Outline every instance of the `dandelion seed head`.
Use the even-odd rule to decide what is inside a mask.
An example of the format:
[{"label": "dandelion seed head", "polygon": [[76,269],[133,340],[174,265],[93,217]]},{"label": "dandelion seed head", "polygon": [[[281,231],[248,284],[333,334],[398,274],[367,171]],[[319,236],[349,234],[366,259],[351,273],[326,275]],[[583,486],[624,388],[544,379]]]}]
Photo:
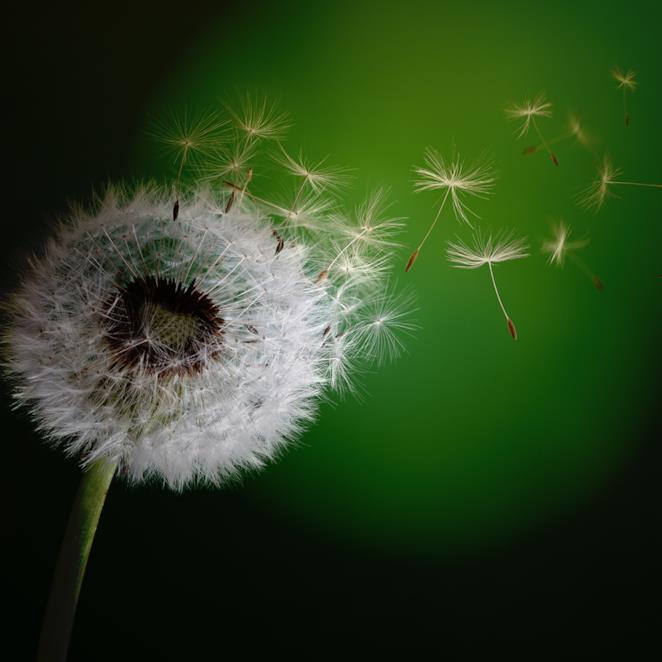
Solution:
[{"label": "dandelion seed head", "polygon": [[[359,207],[352,224],[336,211],[339,203],[318,194],[333,187],[319,179],[291,212],[252,193],[252,167],[247,167],[245,148],[228,145],[227,173],[245,173],[239,183],[212,180],[192,186],[181,196],[178,216],[173,220],[171,187],[110,188],[94,207],[73,209],[29,268],[9,305],[10,319],[4,334],[5,360],[17,403],[28,408],[48,441],[86,465],[101,457],[119,461],[119,473],[133,483],[154,478],[175,489],[203,481],[217,484],[268,462],[315,417],[319,400],[333,390],[354,392],[356,376],[368,363],[396,353],[398,330],[408,329],[404,314],[387,306],[393,298],[387,284],[388,262],[401,220],[384,217],[385,193],[380,190]],[[254,138],[274,136],[281,120],[264,106],[251,106],[243,129]],[[337,250],[350,235],[356,239],[348,249]],[[319,278],[320,266],[333,264],[325,278]],[[383,299],[383,309],[377,318],[372,305]],[[380,338],[368,346],[368,327]]]},{"label": "dandelion seed head", "polygon": [[535,117],[551,117],[551,113],[552,104],[546,100],[544,93],[540,93],[534,99],[527,99],[521,104],[515,104],[507,108],[505,112],[508,117],[515,120],[524,120],[516,133],[519,139],[528,133],[531,124]]}]

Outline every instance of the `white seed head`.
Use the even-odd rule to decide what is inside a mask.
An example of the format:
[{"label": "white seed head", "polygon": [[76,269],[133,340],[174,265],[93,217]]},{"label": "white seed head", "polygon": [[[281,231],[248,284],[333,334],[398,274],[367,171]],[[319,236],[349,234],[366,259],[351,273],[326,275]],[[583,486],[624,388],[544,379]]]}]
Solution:
[{"label": "white seed head", "polygon": [[450,262],[458,268],[475,269],[487,264],[491,264],[524,258],[528,256],[526,239],[522,238],[514,238],[510,235],[495,236],[489,235],[484,237],[479,233],[475,233],[473,243],[469,244],[460,240],[448,242],[447,255]]},{"label": "white seed head", "polygon": [[414,190],[418,192],[432,190],[438,190],[445,191],[451,198],[456,219],[470,225],[469,215],[479,218],[467,205],[464,196],[472,196],[480,198],[484,198],[492,193],[495,181],[494,169],[489,162],[481,160],[467,166],[458,154],[449,161],[445,160],[439,152],[429,147],[425,153],[425,166],[415,167],[414,171],[418,177],[414,183]]},{"label": "white seed head", "polygon": [[531,123],[535,117],[551,117],[551,104],[546,99],[544,93],[540,93],[533,99],[527,99],[521,104],[514,104],[506,109],[506,114],[509,118],[523,121],[520,127],[516,132],[519,139],[528,133]]},{"label": "white seed head", "polygon": [[[135,483],[153,476],[176,490],[197,481],[220,483],[246,469],[258,468],[280,451],[315,415],[318,402],[330,389],[351,390],[358,367],[394,352],[399,342],[393,334],[408,327],[401,312],[389,312],[386,269],[396,223],[377,219],[384,194],[371,197],[359,210],[359,227],[375,229],[374,238],[364,246],[358,239],[338,260],[337,247],[354,228],[338,231],[339,219],[332,218],[333,233],[301,232],[292,219],[278,214],[276,207],[247,191],[248,175],[242,188],[223,186],[216,190],[192,187],[182,196],[178,219],[173,222],[171,190],[153,186],[130,192],[111,187],[92,211],[72,211],[31,266],[10,302],[10,321],[5,331],[5,364],[12,379],[17,402],[28,407],[48,440],[86,464],[100,457],[120,460],[120,473]],[[310,227],[325,227],[330,203],[307,204]],[[268,113],[258,108],[250,116],[255,136],[266,131]],[[319,264],[336,266],[328,278],[319,279]],[[376,317],[374,302],[384,300],[382,312]]]}]

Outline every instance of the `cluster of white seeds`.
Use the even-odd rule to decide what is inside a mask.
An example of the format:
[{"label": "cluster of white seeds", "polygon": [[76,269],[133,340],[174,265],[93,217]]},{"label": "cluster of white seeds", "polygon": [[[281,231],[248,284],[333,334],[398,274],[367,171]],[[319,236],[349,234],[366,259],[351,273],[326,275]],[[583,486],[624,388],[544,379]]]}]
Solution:
[{"label": "cluster of white seeds", "polygon": [[[350,215],[343,215],[328,194],[340,180],[340,171],[314,169],[288,155],[278,160],[299,183],[291,204],[274,204],[256,197],[249,186],[253,175],[251,162],[258,142],[279,136],[281,119],[263,105],[250,105],[237,117],[231,142],[221,129],[226,127],[209,116],[179,126],[166,141],[178,150],[179,168],[174,187],[111,188],[91,212],[73,211],[31,265],[11,303],[12,321],[6,332],[7,365],[14,381],[17,402],[27,405],[47,438],[87,464],[101,457],[119,461],[119,473],[135,483],[152,476],[177,489],[196,481],[221,482],[246,468],[258,468],[271,458],[314,417],[320,397],[329,391],[351,388],[354,364],[375,361],[400,349],[396,331],[410,328],[400,308],[391,306],[387,276],[387,263],[399,221],[383,217],[383,194],[377,193]],[[184,188],[182,171],[207,149],[213,175]]]}]

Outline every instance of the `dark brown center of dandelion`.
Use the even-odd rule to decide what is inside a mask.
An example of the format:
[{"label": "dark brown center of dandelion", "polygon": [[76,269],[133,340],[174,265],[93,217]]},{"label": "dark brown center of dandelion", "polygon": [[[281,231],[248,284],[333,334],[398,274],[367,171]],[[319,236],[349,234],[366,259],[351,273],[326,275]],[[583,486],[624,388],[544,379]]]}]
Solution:
[{"label": "dark brown center of dandelion", "polygon": [[148,371],[164,377],[180,374],[199,372],[207,361],[218,354],[224,323],[218,307],[207,294],[198,288],[194,282],[187,286],[172,279],[149,276],[135,278],[126,285],[117,287],[107,301],[103,317],[106,340],[112,350],[113,364],[117,367]]}]

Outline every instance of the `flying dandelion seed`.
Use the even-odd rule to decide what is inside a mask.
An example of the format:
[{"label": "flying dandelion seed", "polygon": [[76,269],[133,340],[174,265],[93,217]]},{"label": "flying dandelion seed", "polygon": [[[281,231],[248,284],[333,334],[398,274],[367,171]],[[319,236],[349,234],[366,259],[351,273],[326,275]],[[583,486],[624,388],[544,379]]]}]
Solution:
[{"label": "flying dandelion seed", "polygon": [[331,277],[338,272],[337,266],[343,263],[349,251],[360,251],[364,254],[369,254],[393,248],[396,244],[394,238],[401,230],[403,226],[403,219],[384,216],[386,193],[384,189],[378,189],[361,205],[356,210],[354,223],[346,223],[336,217],[335,221],[341,229],[341,234],[346,237],[345,241],[336,246],[335,255],[318,274],[316,282],[321,282]]},{"label": "flying dandelion seed", "polygon": [[[592,141],[583,124],[578,115],[574,114],[570,114],[568,118],[567,127],[566,131],[552,139],[547,141],[547,146],[555,145],[566,141],[571,140],[584,147],[589,147]],[[527,146],[523,150],[524,155],[536,153],[542,148],[544,148],[544,144],[540,144]]]},{"label": "flying dandelion seed", "polygon": [[277,140],[283,137],[290,125],[287,114],[277,111],[275,107],[268,103],[266,99],[258,99],[251,97],[246,97],[238,110],[228,107],[228,111],[232,117],[236,126],[248,141],[261,140]]},{"label": "flying dandelion seed", "polygon": [[460,240],[456,242],[448,242],[447,255],[449,261],[458,268],[469,269],[477,269],[487,264],[489,270],[496,297],[507,323],[508,330],[513,339],[517,340],[517,330],[504,305],[497,286],[493,269],[493,264],[524,258],[528,256],[526,239],[514,239],[509,236],[502,237],[489,235],[485,238],[476,232],[472,246]]},{"label": "flying dandelion seed", "polygon": [[[134,190],[112,186],[90,211],[74,210],[31,264],[9,304],[9,323],[4,333],[5,365],[13,382],[16,404],[27,407],[48,441],[79,460],[86,469],[58,565],[43,630],[41,649],[64,660],[80,584],[105,495],[114,474],[136,484],[153,478],[176,491],[199,483],[222,484],[246,470],[257,470],[272,459],[316,417],[318,401],[330,391],[352,391],[358,369],[399,352],[399,332],[410,332],[405,309],[388,284],[388,264],[402,221],[383,217],[385,193],[379,190],[358,208],[351,224],[336,210],[342,205],[324,196],[338,182],[339,170],[324,179],[317,167],[300,174],[317,198],[315,203],[303,199],[306,231],[278,207],[246,190],[254,175],[244,145],[280,135],[282,118],[258,104],[238,124],[239,147],[213,153],[222,176],[236,176],[238,184],[217,177],[178,194],[183,162],[216,141],[216,131],[226,123],[211,115],[184,133],[176,125],[171,144],[181,151],[176,183],[178,209],[173,223],[171,188],[153,185]],[[227,163],[219,163],[220,153],[228,154]],[[326,277],[319,278],[321,265],[325,265]]]},{"label": "flying dandelion seed", "polygon": [[551,105],[546,99],[544,94],[542,92],[532,100],[528,99],[521,104],[516,104],[506,109],[506,115],[510,118],[516,120],[522,120],[522,124],[516,132],[518,139],[528,134],[530,128],[532,125],[542,145],[547,152],[554,165],[558,167],[558,160],[555,154],[551,149],[550,145],[545,139],[535,118],[540,117],[548,118],[552,116]]},{"label": "flying dandelion seed", "polygon": [[489,161],[480,160],[467,167],[458,155],[446,162],[442,155],[431,147],[425,151],[425,166],[415,167],[414,171],[418,177],[413,184],[415,192],[428,191],[443,191],[437,212],[421,241],[409,257],[405,269],[406,273],[412,268],[424,245],[433,231],[449,198],[452,202],[454,214],[457,220],[473,227],[468,216],[480,217],[468,207],[464,198],[470,196],[485,198],[492,193],[496,175]]},{"label": "flying dandelion seed", "polygon": [[617,197],[610,189],[613,186],[630,186],[662,189],[662,184],[627,181],[616,179],[622,174],[622,170],[613,166],[609,158],[605,156],[598,168],[597,177],[582,193],[579,198],[579,202],[580,206],[588,210],[592,210],[596,213],[600,210],[605,200],[609,196]]},{"label": "flying dandelion seed", "polygon": [[191,165],[191,161],[209,154],[227,140],[227,134],[228,122],[212,112],[195,113],[185,110],[180,114],[170,113],[169,117],[155,122],[150,132],[168,151],[173,157],[177,168],[177,172],[174,182],[174,200],[172,212],[173,221],[177,219],[179,213],[182,178],[186,166]]},{"label": "flying dandelion seed", "polygon": [[623,102],[624,122],[626,127],[628,127],[630,123],[630,117],[627,105],[627,93],[635,91],[638,84],[636,80],[636,72],[632,70],[628,70],[627,72],[623,72],[619,67],[615,67],[611,72],[612,77],[616,80],[618,88],[622,90],[623,94]]},{"label": "flying dandelion seed", "polygon": [[563,267],[566,257],[573,261],[576,266],[589,278],[598,291],[602,291],[604,288],[602,280],[595,274],[584,260],[575,253],[582,249],[589,243],[588,239],[569,241],[571,230],[561,219],[554,227],[554,237],[550,240],[544,242],[541,248],[542,252],[549,255],[548,263]]}]

